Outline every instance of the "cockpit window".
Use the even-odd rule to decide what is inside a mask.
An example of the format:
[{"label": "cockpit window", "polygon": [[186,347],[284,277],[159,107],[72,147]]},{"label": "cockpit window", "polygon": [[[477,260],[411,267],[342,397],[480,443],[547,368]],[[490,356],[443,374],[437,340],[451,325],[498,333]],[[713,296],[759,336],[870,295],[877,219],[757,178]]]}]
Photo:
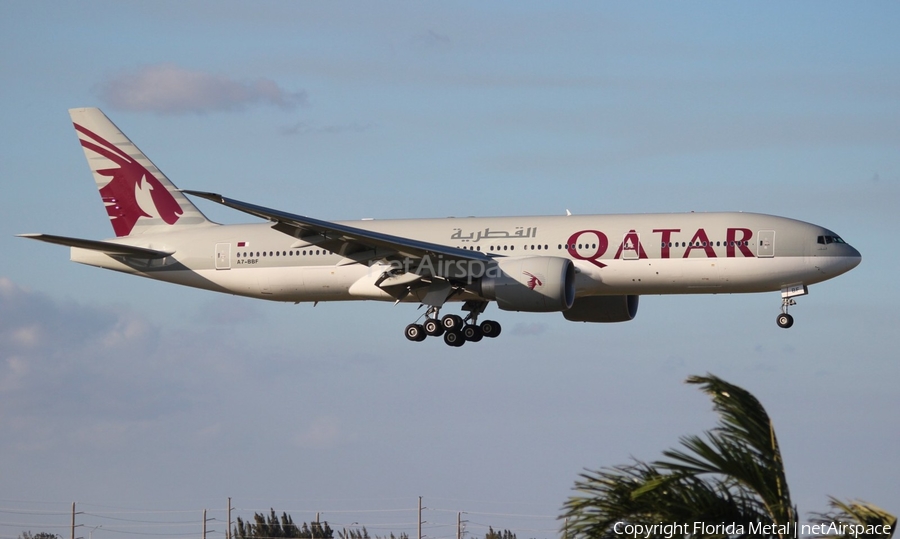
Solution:
[{"label": "cockpit window", "polygon": [[838,236],[818,236],[817,241],[818,244],[822,244],[824,245],[833,243],[842,244],[847,243],[843,239]]}]

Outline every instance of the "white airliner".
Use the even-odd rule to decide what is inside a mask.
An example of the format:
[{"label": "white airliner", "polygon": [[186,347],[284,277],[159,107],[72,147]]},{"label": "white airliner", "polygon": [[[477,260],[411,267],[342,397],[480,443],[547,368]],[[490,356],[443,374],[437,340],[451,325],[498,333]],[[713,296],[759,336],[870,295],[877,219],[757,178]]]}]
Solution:
[{"label": "white airliner", "polygon": [[[28,238],[70,246],[72,261],[192,287],[274,301],[299,302],[366,300],[418,303],[427,307],[416,322],[406,326],[405,337],[413,342],[440,335],[452,347],[500,334],[500,323],[478,319],[492,300],[504,311],[561,312],[567,320],[582,322],[621,322],[635,317],[640,294],[712,294],[781,291],[781,310],[776,323],[786,329],[794,323],[787,309],[813,285],[849,271],[861,262],[860,253],[827,228],[787,218],[751,213],[697,213],[374,220],[332,222],[279,211],[204,192],[179,190],[98,108],[80,108],[69,112],[117,238],[101,241],[42,234],[23,234]],[[185,195],[204,198],[269,221],[255,224],[222,225],[209,221]],[[460,302],[464,316],[439,313],[448,302]]]}]

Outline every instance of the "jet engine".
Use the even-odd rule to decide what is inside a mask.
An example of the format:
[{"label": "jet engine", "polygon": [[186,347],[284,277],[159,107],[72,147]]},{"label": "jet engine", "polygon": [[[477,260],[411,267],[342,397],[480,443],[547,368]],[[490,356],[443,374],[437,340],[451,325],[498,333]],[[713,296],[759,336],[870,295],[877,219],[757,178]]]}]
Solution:
[{"label": "jet engine", "polygon": [[638,307],[639,295],[618,295],[616,296],[599,296],[583,297],[574,302],[572,308],[563,312],[564,317],[569,321],[604,323],[631,321],[636,315]]},{"label": "jet engine", "polygon": [[557,257],[528,257],[524,258],[502,258],[495,260],[478,283],[477,292],[486,299],[496,300],[500,309],[511,311],[538,312],[553,312],[564,311],[572,306],[575,298],[575,269],[573,263],[568,259]]}]

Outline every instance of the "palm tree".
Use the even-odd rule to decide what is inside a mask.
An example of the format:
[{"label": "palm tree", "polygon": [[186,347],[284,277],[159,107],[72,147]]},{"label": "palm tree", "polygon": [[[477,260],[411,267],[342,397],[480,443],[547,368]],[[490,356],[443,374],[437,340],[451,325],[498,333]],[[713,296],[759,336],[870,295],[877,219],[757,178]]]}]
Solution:
[{"label": "palm tree", "polygon": [[[574,489],[580,493],[570,498],[564,505],[567,534],[587,538],[619,538],[639,529],[642,537],[670,539],[674,536],[732,537],[748,535],[783,539],[796,536],[798,521],[796,506],[791,501],[783,462],[772,422],[761,403],[749,392],[712,375],[688,377],[687,383],[697,385],[712,398],[719,420],[718,425],[703,436],[683,436],[680,448],[663,451],[665,459],[649,463],[636,460],[629,464],[582,473]],[[881,538],[891,537],[896,518],[888,513],[868,505],[833,506],[843,517],[852,520],[862,518],[890,525],[891,534],[877,536]],[[871,509],[857,517],[852,507]],[[818,515],[826,519],[836,515]]]}]

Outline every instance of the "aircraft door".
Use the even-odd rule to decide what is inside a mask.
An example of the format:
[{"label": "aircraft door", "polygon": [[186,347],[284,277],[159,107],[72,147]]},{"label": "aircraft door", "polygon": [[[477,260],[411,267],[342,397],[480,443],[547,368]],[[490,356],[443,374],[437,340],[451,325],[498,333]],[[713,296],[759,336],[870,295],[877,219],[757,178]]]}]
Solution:
[{"label": "aircraft door", "polygon": [[775,254],[774,249],[775,230],[764,230],[758,232],[757,257],[761,258],[768,257],[774,257]]},{"label": "aircraft door", "polygon": [[215,249],[215,268],[218,270],[225,270],[230,269],[230,251],[231,243],[217,243]]},{"label": "aircraft door", "polygon": [[639,234],[633,231],[631,231],[624,236],[622,246],[622,253],[621,258],[624,260],[638,260],[640,257],[640,250],[641,248]]}]

